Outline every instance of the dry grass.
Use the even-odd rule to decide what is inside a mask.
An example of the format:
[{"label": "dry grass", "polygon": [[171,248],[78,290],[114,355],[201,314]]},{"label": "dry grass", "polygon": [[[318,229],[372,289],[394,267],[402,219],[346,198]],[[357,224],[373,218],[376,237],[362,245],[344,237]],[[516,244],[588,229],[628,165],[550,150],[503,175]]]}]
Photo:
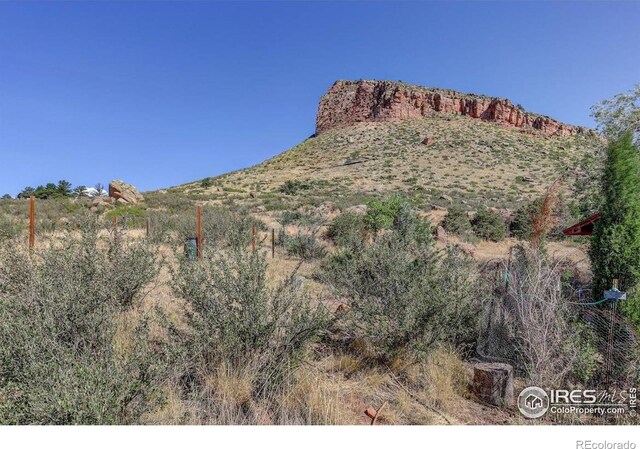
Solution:
[{"label": "dry grass", "polygon": [[[517,416],[509,412],[487,409],[469,399],[467,389],[471,374],[469,366],[450,348],[440,347],[423,362],[417,362],[409,357],[397,357],[386,367],[371,363],[374,352],[370,342],[357,339],[346,352],[329,351],[310,356],[302,365],[292,372],[286,388],[271,396],[257,399],[251,395],[252,373],[250,369],[239,372],[223,366],[206,377],[204,396],[199,402],[186,397],[177,385],[164,385],[165,402],[157,410],[144,416],[143,423],[153,424],[370,424],[363,412],[367,406],[377,408],[387,402],[377,424],[439,424],[452,423],[519,423]],[[156,307],[161,307],[174,323],[180,323],[185,305],[175,297],[169,285],[170,277],[168,267],[175,263],[173,248],[161,244],[156,251],[164,256],[166,264],[155,281],[148,288],[141,306],[123,314],[115,343],[118,350],[125,354],[131,350],[131,333],[141,318]],[[324,301],[331,297],[327,287],[313,279],[319,268],[319,260],[301,263],[299,259],[287,256],[279,248],[274,259],[270,258],[269,233],[260,233],[265,239],[258,249],[268,253],[268,280],[274,285],[283,280],[298,266],[298,275],[305,277],[304,287],[313,298]],[[516,240],[508,240],[498,243],[482,242],[476,243],[476,257],[482,262],[495,258],[505,258]],[[586,257],[579,247],[551,241],[548,246],[549,251],[583,263]],[[57,235],[39,237],[39,244],[48,245]],[[272,214],[264,213],[258,216],[271,225],[275,223]],[[129,231],[126,238],[137,239],[143,236],[142,231]],[[152,327],[152,337],[162,338],[161,329]],[[433,211],[433,219],[439,218],[444,212]]]},{"label": "dry grass", "polygon": [[[599,144],[598,139],[578,136],[564,138],[522,133],[515,129],[505,129],[496,124],[470,120],[464,117],[437,116],[391,123],[362,123],[343,129],[332,130],[305,141],[294,148],[256,166],[214,178],[214,187],[202,188],[198,182],[182,186],[177,190],[202,193],[218,201],[234,198],[239,201],[257,204],[261,202],[261,195],[276,192],[287,180],[299,180],[311,183],[312,187],[305,195],[316,195],[331,200],[355,192],[374,194],[399,191],[414,192],[424,199],[435,201],[444,193],[455,198],[463,198],[473,205],[484,204],[498,207],[528,200],[540,195],[558,174],[574,167],[585,152]],[[427,133],[434,137],[434,142],[427,147],[420,142]],[[346,160],[358,158],[363,163],[344,165]],[[251,191],[256,199],[249,198]]]},{"label": "dry grass", "polygon": [[464,397],[467,391],[469,380],[466,375],[463,362],[452,348],[442,347],[431,353],[427,361],[424,370],[424,382],[426,386],[425,394],[429,399],[433,407],[449,412],[453,410],[453,407],[460,397]]}]

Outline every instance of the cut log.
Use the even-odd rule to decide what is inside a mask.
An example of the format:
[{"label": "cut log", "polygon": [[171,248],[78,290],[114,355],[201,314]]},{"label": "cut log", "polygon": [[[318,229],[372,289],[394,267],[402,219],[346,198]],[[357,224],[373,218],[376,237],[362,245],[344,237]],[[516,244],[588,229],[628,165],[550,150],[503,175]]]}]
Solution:
[{"label": "cut log", "polygon": [[474,365],[474,373],[472,389],[477,398],[489,404],[501,407],[512,407],[514,399],[513,378],[513,368],[511,365],[502,363],[482,363]]}]

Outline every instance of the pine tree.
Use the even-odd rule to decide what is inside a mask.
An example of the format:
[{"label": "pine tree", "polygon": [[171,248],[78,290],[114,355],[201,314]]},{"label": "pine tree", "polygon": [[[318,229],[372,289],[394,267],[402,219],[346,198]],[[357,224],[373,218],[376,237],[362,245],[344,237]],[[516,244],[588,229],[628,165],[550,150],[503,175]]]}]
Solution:
[{"label": "pine tree", "polygon": [[[608,144],[602,183],[602,195],[601,217],[595,224],[590,253],[593,275],[593,288],[594,298],[602,298],[604,290],[610,288],[614,278],[620,279],[620,290],[632,292],[640,279],[640,153],[633,143],[632,133],[628,132],[621,137],[612,141]],[[636,324],[640,324],[640,300],[629,300],[623,305],[623,309]]]},{"label": "pine tree", "polygon": [[72,185],[69,181],[65,180],[60,180],[58,183],[56,191],[57,196],[66,197],[70,197],[72,193]]}]

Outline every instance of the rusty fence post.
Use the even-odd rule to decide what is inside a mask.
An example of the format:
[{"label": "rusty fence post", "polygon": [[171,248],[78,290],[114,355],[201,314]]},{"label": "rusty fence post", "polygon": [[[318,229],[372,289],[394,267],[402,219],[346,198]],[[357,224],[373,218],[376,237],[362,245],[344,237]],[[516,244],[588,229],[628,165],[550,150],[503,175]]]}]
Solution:
[{"label": "rusty fence post", "polygon": [[35,244],[35,196],[31,195],[29,202],[29,249],[32,250]]},{"label": "rusty fence post", "polygon": [[202,215],[202,207],[197,205],[196,210],[196,242],[197,256],[199,259],[202,258],[202,231],[201,227]]},{"label": "rusty fence post", "polygon": [[276,229],[272,228],[271,237],[271,246],[272,258],[275,258],[275,230]]},{"label": "rusty fence post", "polygon": [[255,224],[252,228],[252,251],[255,252],[256,250],[256,228]]}]

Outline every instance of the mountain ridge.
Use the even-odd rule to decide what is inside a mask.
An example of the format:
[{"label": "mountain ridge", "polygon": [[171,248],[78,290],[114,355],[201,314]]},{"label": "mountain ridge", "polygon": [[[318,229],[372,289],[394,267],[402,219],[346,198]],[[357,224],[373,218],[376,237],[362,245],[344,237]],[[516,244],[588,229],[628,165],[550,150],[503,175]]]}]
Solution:
[{"label": "mountain ridge", "polygon": [[[351,82],[337,81],[319,101],[317,120],[319,131],[297,145],[254,166],[182,185],[175,188],[219,204],[237,201],[255,208],[263,207],[267,210],[284,210],[307,204],[319,204],[324,201],[361,202],[366,197],[402,193],[412,197],[426,208],[447,206],[458,202],[471,209],[488,206],[514,208],[541,195],[556,178],[563,177],[567,182],[563,191],[568,194],[570,180],[583,175],[579,168],[586,157],[602,144],[602,137],[591,129],[559,123],[548,117],[529,113],[503,99],[389,82]],[[428,109],[436,94],[440,95],[439,111]],[[365,92],[356,95],[357,89],[378,89],[378,96]],[[489,112],[484,115],[478,112],[491,105]],[[463,113],[455,109],[461,105],[472,109],[462,109]],[[452,102],[456,94],[465,97]]]},{"label": "mountain ridge", "polygon": [[462,93],[454,90],[413,85],[397,81],[371,80],[337,80],[320,99],[316,121],[316,134],[320,134],[334,128],[349,126],[355,123],[366,122],[394,121],[431,116],[438,114],[453,114],[495,123],[507,127],[512,127],[536,134],[563,136],[582,134],[596,135],[595,131],[585,127],[567,124],[547,116],[526,111],[521,106],[513,104],[509,99],[475,94]]}]

